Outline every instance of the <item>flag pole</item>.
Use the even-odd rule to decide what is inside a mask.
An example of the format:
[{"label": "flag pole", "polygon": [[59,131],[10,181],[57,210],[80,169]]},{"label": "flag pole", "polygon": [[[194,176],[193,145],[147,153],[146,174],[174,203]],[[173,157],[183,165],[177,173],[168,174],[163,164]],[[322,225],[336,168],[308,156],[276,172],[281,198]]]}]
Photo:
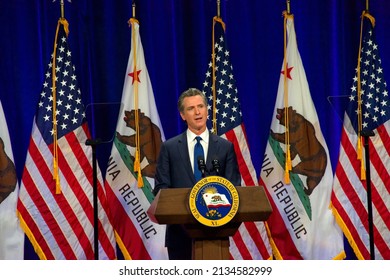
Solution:
[{"label": "flag pole", "polygon": [[[374,228],[372,206],[372,201],[371,178],[370,164],[369,145],[369,138],[375,135],[372,130],[363,130],[361,124],[358,128],[360,131],[360,136],[364,138],[365,158],[365,176],[367,192],[367,206],[368,220],[369,236],[370,258],[371,260],[375,260],[374,232]],[[366,8],[362,15],[362,23],[361,30],[363,30],[364,17],[367,16],[371,21],[371,16],[369,16],[369,0],[366,0]],[[359,66],[358,89],[359,87],[358,94],[360,97],[360,65],[360,60],[358,63]],[[359,112],[361,116],[363,113],[360,107]],[[359,51],[359,61],[360,59],[360,50]],[[360,39],[362,41],[362,34]]]}]

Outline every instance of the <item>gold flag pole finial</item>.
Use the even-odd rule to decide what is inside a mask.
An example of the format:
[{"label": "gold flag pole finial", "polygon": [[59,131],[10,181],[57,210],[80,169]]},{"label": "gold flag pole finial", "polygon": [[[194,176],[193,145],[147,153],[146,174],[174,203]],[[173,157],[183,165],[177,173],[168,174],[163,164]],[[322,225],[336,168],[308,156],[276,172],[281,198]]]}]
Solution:
[{"label": "gold flag pole finial", "polygon": [[369,12],[369,0],[366,0],[366,11]]},{"label": "gold flag pole finial", "polygon": [[64,0],[61,0],[60,4],[61,10],[61,18],[64,19]]},{"label": "gold flag pole finial", "polygon": [[217,0],[217,17],[220,18],[220,0]]},{"label": "gold flag pole finial", "polygon": [[136,8],[135,0],[132,0],[132,10],[133,18],[136,18],[136,13],[134,12],[136,12],[135,8]]},{"label": "gold flag pole finial", "polygon": [[286,0],[287,12],[288,16],[289,14],[290,16],[291,12],[290,0]]}]

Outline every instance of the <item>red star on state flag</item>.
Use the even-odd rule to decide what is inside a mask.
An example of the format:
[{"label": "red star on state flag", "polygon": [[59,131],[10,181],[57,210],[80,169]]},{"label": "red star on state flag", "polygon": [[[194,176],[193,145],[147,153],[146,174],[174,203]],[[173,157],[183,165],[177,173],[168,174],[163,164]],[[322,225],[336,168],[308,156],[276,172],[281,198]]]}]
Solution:
[{"label": "red star on state flag", "polygon": [[[287,64],[287,68],[286,66],[287,70],[287,79],[288,77],[291,81],[292,80],[291,73],[291,69],[292,71],[293,67],[288,67],[288,62]],[[281,74],[284,74],[284,70],[283,71],[282,69]]]},{"label": "red star on state flag", "polygon": [[139,75],[142,70],[139,70],[135,71],[136,69],[134,71],[128,74],[129,76],[133,78],[132,83],[133,84],[134,84],[134,80],[136,80],[140,83]]}]

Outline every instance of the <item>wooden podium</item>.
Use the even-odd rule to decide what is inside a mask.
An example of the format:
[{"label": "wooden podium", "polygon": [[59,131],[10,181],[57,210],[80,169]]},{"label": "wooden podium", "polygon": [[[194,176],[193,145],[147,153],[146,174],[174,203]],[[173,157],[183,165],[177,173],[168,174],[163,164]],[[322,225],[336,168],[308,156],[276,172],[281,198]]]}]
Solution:
[{"label": "wooden podium", "polygon": [[148,215],[153,222],[160,224],[182,224],[193,241],[192,250],[192,259],[197,260],[227,260],[230,258],[229,249],[229,237],[235,234],[242,222],[246,222],[263,221],[267,220],[272,211],[272,209],[263,187],[259,186],[248,186],[246,187],[237,187],[240,202],[237,213],[229,223],[219,227],[211,227],[203,225],[196,220],[190,211],[189,204],[189,200],[190,188],[161,189],[155,198],[148,210]]}]

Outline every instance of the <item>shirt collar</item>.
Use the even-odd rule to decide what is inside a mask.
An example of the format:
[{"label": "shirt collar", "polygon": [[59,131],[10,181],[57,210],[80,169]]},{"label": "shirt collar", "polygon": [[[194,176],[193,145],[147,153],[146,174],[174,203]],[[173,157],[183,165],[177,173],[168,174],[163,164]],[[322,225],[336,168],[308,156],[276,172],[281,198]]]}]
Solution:
[{"label": "shirt collar", "polygon": [[[190,143],[194,140],[197,135],[191,131],[192,130],[187,129],[187,139],[188,143]],[[205,143],[208,143],[209,139],[209,131],[207,128],[203,133],[199,135]]]}]

